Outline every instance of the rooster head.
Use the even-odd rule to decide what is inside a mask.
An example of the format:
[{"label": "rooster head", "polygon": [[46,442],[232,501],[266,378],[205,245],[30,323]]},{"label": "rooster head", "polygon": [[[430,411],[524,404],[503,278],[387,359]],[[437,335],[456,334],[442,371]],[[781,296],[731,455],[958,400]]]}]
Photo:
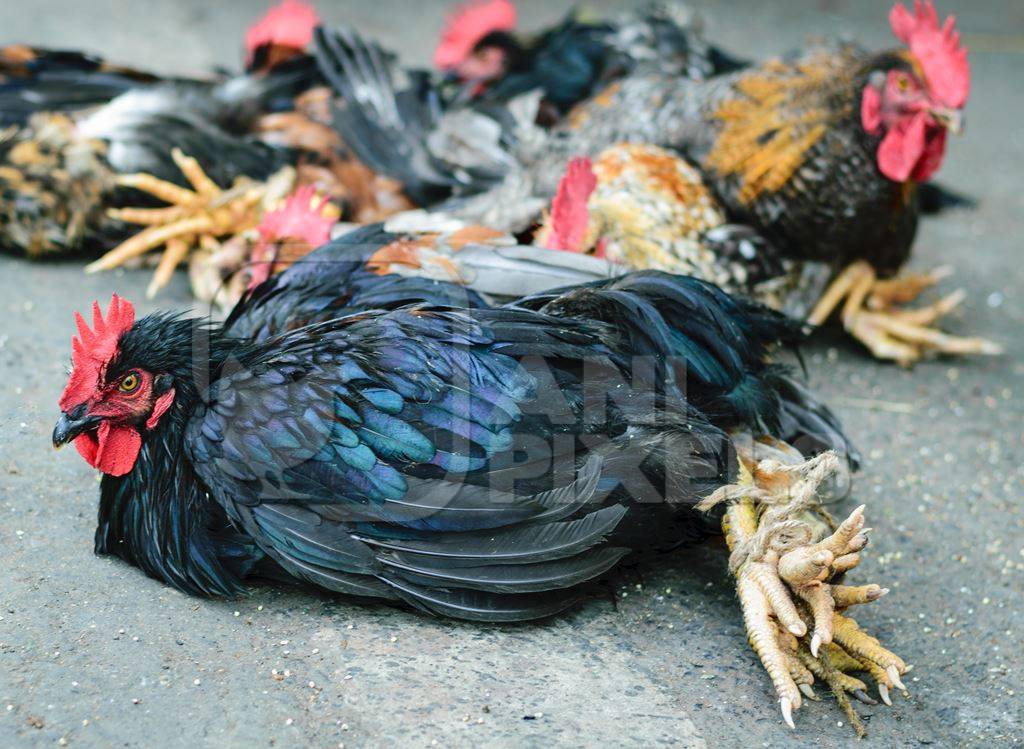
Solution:
[{"label": "rooster head", "polygon": [[509,34],[517,25],[517,10],[510,0],[473,0],[456,9],[448,18],[440,40],[434,52],[434,65],[463,81],[489,81],[500,77],[507,69],[512,55],[518,46]]},{"label": "rooster head", "polygon": [[271,8],[256,22],[249,27],[245,36],[245,45],[247,60],[247,69],[252,70],[264,70],[269,69],[305,50],[312,40],[314,28],[321,22],[317,12],[309,5],[301,0],[283,0],[279,4]]},{"label": "rooster head", "polygon": [[280,267],[299,259],[329,240],[332,227],[337,223],[338,211],[328,198],[318,194],[313,184],[297,188],[287,197],[279,208],[265,213],[258,228],[259,237],[252,251],[249,288],[255,288]]},{"label": "rooster head", "polygon": [[944,155],[947,132],[959,133],[963,126],[962,110],[969,94],[970,74],[966,48],[960,45],[959,34],[954,27],[955,19],[950,15],[940,27],[937,13],[930,0],[916,0],[913,14],[900,2],[890,12],[890,21],[894,34],[907,45],[907,50],[888,58],[889,64],[872,72],[861,100],[861,123],[869,135],[882,136],[876,157],[879,168],[886,177],[897,182],[927,180],[938,170]]},{"label": "rooster head", "polygon": [[603,256],[603,247],[598,238],[598,227],[589,205],[590,198],[597,186],[597,180],[590,158],[578,157],[569,161],[567,168],[559,183],[547,220],[538,235],[538,243],[549,249],[592,254]]},{"label": "rooster head", "polygon": [[136,365],[130,352],[125,350],[124,342],[136,323],[133,305],[114,294],[105,317],[97,301],[93,306],[92,329],[78,312],[75,316],[79,335],[72,339],[72,371],[59,403],[62,414],[53,432],[53,443],[56,448],[72,441],[87,463],[109,475],[118,476],[128,473],[136,462],[145,432],[154,429],[173,403],[175,396],[173,380],[167,373]]}]

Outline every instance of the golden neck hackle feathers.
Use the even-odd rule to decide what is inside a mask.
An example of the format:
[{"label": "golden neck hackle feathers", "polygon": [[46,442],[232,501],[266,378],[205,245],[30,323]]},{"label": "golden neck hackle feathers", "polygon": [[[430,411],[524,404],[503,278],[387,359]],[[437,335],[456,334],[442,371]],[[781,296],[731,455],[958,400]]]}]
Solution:
[{"label": "golden neck hackle feathers", "polygon": [[[749,204],[764,194],[778,192],[804,163],[809,152],[835,123],[853,114],[854,97],[852,87],[857,67],[856,58],[851,54],[822,49],[793,64],[772,59],[739,79],[734,86],[735,95],[723,101],[711,116],[721,124],[721,131],[706,159],[706,166],[722,175],[739,178],[739,201]],[[851,95],[842,96],[844,88],[850,90]]]}]

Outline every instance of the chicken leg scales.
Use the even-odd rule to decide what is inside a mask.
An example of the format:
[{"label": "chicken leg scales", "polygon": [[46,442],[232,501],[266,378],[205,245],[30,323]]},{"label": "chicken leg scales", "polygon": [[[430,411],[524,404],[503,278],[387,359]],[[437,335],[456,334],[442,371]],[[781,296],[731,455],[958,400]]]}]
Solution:
[{"label": "chicken leg scales", "polygon": [[777,691],[784,722],[793,728],[793,711],[801,706],[803,697],[816,698],[812,685],[818,678],[830,686],[859,734],[864,730],[850,705],[847,694],[872,705],[865,683],[848,672],[865,671],[877,681],[883,701],[890,705],[889,688],[903,688],[900,676],[909,669],[903,661],[864,632],[843,611],[850,606],[876,601],[889,591],[877,585],[847,586],[833,581],[858,564],[870,529],[864,528],[864,506],[857,507],[841,524],[819,541],[811,542],[817,503],[811,498],[836,461],[830,452],[796,466],[771,466],[764,460],[758,467],[744,468],[722,522],[748,637]]}]

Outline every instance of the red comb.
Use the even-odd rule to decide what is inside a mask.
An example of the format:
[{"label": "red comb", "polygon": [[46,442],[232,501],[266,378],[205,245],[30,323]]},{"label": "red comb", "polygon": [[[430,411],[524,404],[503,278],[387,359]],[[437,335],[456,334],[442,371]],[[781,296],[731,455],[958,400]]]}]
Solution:
[{"label": "red comb", "polygon": [[316,190],[312,184],[297,188],[285,199],[283,205],[278,209],[265,213],[257,230],[264,239],[273,242],[289,239],[303,240],[315,248],[329,240],[331,229],[336,222],[334,218],[324,215],[323,210],[329,201],[328,197],[323,197],[318,200]]},{"label": "red comb", "polygon": [[934,98],[947,107],[960,108],[965,104],[969,93],[970,73],[966,48],[959,45],[960,35],[954,28],[955,16],[948,16],[940,29],[937,12],[930,0],[915,0],[914,13],[910,13],[902,3],[897,3],[890,13],[890,24],[896,37],[907,44],[923,70],[929,89]]},{"label": "red comb", "polygon": [[597,181],[589,158],[581,157],[570,160],[565,173],[559,183],[551,209],[550,234],[546,243],[548,249],[579,252],[583,250],[582,244],[586,236],[589,220],[588,200],[596,187]]},{"label": "red comb", "polygon": [[74,313],[79,337],[72,337],[72,372],[59,402],[62,411],[69,411],[84,402],[95,392],[102,370],[116,353],[120,336],[131,328],[134,322],[135,313],[132,304],[114,294],[105,319],[97,301],[93,305],[93,321],[91,330],[79,312]]},{"label": "red comb", "polygon": [[269,9],[262,18],[249,27],[245,36],[245,48],[250,62],[257,48],[265,44],[270,44],[303,49],[311,42],[314,28],[320,23],[320,19],[313,7],[300,0],[283,0],[279,4]]},{"label": "red comb", "polygon": [[325,214],[324,209],[329,203],[328,196],[318,199],[314,185],[305,185],[294,190],[279,209],[265,213],[258,228],[262,240],[254,247],[251,258],[252,263],[250,287],[256,287],[270,276],[273,256],[277,253],[272,246],[285,240],[300,240],[315,249],[329,240],[331,231],[336,222],[335,218]]},{"label": "red comb", "polygon": [[438,68],[445,69],[451,68],[462,62],[469,56],[476,44],[489,34],[498,31],[511,31],[517,25],[517,10],[510,0],[475,0],[461,6],[449,15],[446,24],[434,53],[434,63]]}]

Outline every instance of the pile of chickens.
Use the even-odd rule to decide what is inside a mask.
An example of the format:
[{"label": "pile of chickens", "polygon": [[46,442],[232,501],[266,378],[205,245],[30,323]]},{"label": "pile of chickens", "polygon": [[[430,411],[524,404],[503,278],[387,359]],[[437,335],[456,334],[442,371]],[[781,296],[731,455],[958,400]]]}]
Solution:
[{"label": "pile of chickens", "polygon": [[[603,20],[574,13],[554,27],[526,37],[510,0],[477,0],[452,12],[433,57],[437,71],[417,70],[350,28],[328,29],[302,0],[285,0],[247,31],[244,72],[200,80],[165,77],[79,53],[12,45],[0,51],[0,244],[32,258],[92,253],[87,272],[152,262],[151,297],[185,264],[196,296],[230,313],[216,326],[165,314],[135,320],[133,306],[115,296],[106,315],[97,304],[91,327],[81,318],[53,444],[72,443],[103,476],[96,546],[191,594],[235,595],[249,576],[268,575],[482,622],[544,617],[563,609],[624,556],[706,538],[721,523],[751,643],[766,667],[787,723],[816,680],[827,684],[861,731],[847,695],[872,702],[856,671],[871,676],[886,704],[908,667],[845,614],[848,606],[876,601],[886,589],[841,584],[867,542],[862,507],[837,524],[820,500],[843,485],[858,459],[833,414],[772,357],[834,316],[877,357],[907,365],[933,354],[996,354],[998,344],[944,333],[935,324],[961,302],[962,292],[907,308],[946,273],[903,274],[922,210],[952,196],[927,183],[941,166],[949,134],[959,132],[970,86],[968,59],[951,16],[942,23],[929,0],[894,7],[888,19],[899,45],[876,54],[848,42],[826,42],[756,64],[706,42],[700,20],[684,8],[659,3]],[[196,383],[196,331],[206,337],[202,383]]]},{"label": "pile of chickens", "polygon": [[[187,262],[195,295],[229,310],[244,292],[326,241],[358,226],[384,220],[404,239],[372,262],[378,270],[443,277],[505,300],[562,283],[646,268],[694,275],[818,326],[838,310],[844,328],[878,357],[909,364],[928,354],[998,353],[994,342],[945,334],[933,326],[963,300],[960,291],[914,310],[904,307],[948,272],[897,275],[910,253],[922,204],[939,202],[949,194],[926,184],[942,163],[948,133],[958,133],[970,85],[967,55],[950,20],[942,26],[932,5],[896,6],[889,21],[902,47],[874,54],[848,43],[823,44],[759,64],[745,62],[706,42],[698,19],[685,8],[655,4],[606,20],[574,15],[529,39],[516,32],[517,12],[509,0],[479,1],[453,12],[433,55],[439,73],[402,67],[397,57],[348,29],[331,31],[302,0],[285,0],[247,31],[245,72],[201,80],[168,78],[79,53],[13,46],[0,49],[0,187],[0,246],[38,258],[58,253],[108,251],[86,267],[91,272],[144,261],[161,249],[149,293],[152,297]],[[604,259],[551,258],[547,249]]]}]

